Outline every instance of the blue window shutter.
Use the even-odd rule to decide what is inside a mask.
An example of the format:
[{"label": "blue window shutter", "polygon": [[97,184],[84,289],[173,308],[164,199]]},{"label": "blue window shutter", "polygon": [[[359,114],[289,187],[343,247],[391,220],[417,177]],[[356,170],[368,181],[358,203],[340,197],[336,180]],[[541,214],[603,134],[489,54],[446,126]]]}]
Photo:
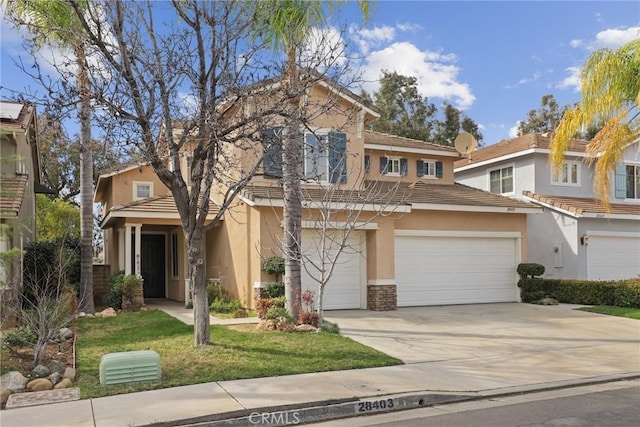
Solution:
[{"label": "blue window shutter", "polygon": [[424,161],[420,160],[417,160],[417,176],[419,177],[423,177],[425,174],[425,168]]},{"label": "blue window shutter", "polygon": [[268,128],[264,130],[262,143],[265,151],[263,160],[264,178],[282,178],[282,144],[281,137],[282,127],[277,127],[275,128]]},{"label": "blue window shutter", "polygon": [[443,176],[443,164],[441,161],[437,161],[436,164],[436,177],[438,178],[442,178]]},{"label": "blue window shutter", "polygon": [[402,176],[406,176],[408,172],[408,160],[405,158],[401,158],[400,161],[400,166],[401,174]]},{"label": "blue window shutter", "polygon": [[364,158],[364,172],[367,173],[370,171],[370,157],[369,155],[365,155]]},{"label": "blue window shutter", "polygon": [[333,183],[346,183],[347,178],[346,151],[346,134],[335,132],[329,132],[328,139],[329,137],[329,155],[330,181]]},{"label": "blue window shutter", "polygon": [[381,157],[380,160],[380,172],[381,174],[385,174],[387,173],[388,163],[388,159],[385,157]]},{"label": "blue window shutter", "polygon": [[627,193],[626,184],[627,179],[626,168],[625,164],[617,164],[615,172],[615,194],[616,198],[620,198],[622,199],[626,198]]}]

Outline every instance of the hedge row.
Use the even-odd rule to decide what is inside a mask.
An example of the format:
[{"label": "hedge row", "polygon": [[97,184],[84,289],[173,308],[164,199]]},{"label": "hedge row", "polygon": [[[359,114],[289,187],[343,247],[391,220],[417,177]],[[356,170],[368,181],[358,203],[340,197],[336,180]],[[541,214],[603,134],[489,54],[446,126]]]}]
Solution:
[{"label": "hedge row", "polygon": [[520,280],[518,284],[522,289],[521,296],[523,302],[533,302],[545,297],[553,298],[562,303],[593,305],[605,305],[623,307],[633,307],[640,308],[640,278],[611,281],[558,280],[558,279],[526,278]]}]

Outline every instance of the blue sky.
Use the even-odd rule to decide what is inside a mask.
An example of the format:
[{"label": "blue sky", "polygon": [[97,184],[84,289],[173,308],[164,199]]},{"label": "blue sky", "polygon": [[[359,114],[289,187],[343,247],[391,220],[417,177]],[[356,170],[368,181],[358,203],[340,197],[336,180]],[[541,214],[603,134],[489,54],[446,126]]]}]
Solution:
[{"label": "blue sky", "polygon": [[[576,102],[580,96],[577,74],[582,63],[594,49],[605,47],[614,48],[632,39],[640,37],[640,1],[617,2],[613,1],[497,1],[493,2],[477,1],[381,1],[372,3],[373,15],[365,30],[359,30],[354,26],[341,37],[365,58],[361,64],[366,90],[376,90],[376,81],[383,69],[417,77],[421,93],[438,106],[444,99],[462,109],[479,124],[484,135],[484,144],[489,145],[511,136],[519,120],[526,119],[529,109],[538,109],[542,95],[552,93],[561,105]],[[31,83],[18,72],[11,59],[20,53],[19,35],[3,24],[0,35],[1,56],[0,85],[19,91]],[[343,12],[342,21],[357,21],[357,8],[351,3]],[[11,97],[6,90],[1,90],[0,98]]]}]

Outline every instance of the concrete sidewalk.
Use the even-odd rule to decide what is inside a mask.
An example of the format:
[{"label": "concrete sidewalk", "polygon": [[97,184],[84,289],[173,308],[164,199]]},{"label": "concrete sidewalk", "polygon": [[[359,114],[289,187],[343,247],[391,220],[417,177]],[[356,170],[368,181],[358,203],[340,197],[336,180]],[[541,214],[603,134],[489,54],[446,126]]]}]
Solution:
[{"label": "concrete sidewalk", "polygon": [[[151,424],[170,425],[192,425],[197,421],[205,421],[202,425],[277,425],[294,424],[300,421],[319,420],[387,410],[386,406],[408,409],[438,403],[565,387],[569,386],[640,377],[640,324],[637,320],[580,314],[575,316],[581,319],[589,335],[600,327],[612,330],[607,336],[562,348],[556,341],[549,347],[528,348],[521,343],[513,346],[513,351],[482,352],[461,354],[459,348],[440,352],[437,358],[398,366],[208,383],[34,407],[11,409],[0,412],[0,424],[4,427],[49,426],[91,426],[95,427],[138,426]],[[473,345],[490,345],[478,341],[474,335]],[[562,322],[573,315],[568,311],[562,317]],[[489,342],[492,331],[486,331]],[[530,326],[526,334],[534,334]],[[470,327],[482,328],[481,323]],[[551,328],[554,324],[541,322]],[[360,312],[365,317],[372,313]],[[560,313],[557,309],[547,313]],[[193,422],[178,422],[189,419]],[[576,335],[583,333],[576,329]]]}]

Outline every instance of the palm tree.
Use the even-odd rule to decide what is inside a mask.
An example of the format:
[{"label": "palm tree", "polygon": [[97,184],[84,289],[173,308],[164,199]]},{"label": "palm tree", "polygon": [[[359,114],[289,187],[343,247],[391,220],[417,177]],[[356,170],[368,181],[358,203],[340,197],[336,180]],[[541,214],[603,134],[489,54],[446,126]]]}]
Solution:
[{"label": "palm tree", "polygon": [[80,189],[81,229],[81,277],[79,310],[88,313],[94,313],[92,249],[93,233],[93,206],[92,202],[93,184],[93,164],[91,142],[91,95],[83,33],[77,15],[76,7],[81,11],[87,7],[86,0],[75,1],[74,5],[62,0],[37,1],[31,0],[1,0],[0,2],[5,8],[5,15],[17,25],[26,26],[38,45],[49,43],[61,48],[70,48],[73,52],[77,68],[76,81],[79,99],[78,114],[80,129],[81,156]]},{"label": "palm tree", "polygon": [[[298,99],[293,99],[288,108],[282,144],[283,190],[284,197],[283,218],[284,225],[283,250],[285,261],[285,273],[284,278],[287,309],[294,319],[298,319],[301,297],[301,257],[302,199],[301,186],[303,155],[303,142],[300,128],[302,119],[298,105]],[[338,0],[324,2],[303,0],[261,0],[256,7],[259,32],[264,40],[271,43],[275,51],[283,50],[287,57],[285,72],[285,89],[296,93],[295,88],[298,83],[298,68],[296,60],[298,52],[312,32],[314,28],[326,26],[329,16],[339,10],[344,1]],[[369,11],[368,1],[358,0],[365,21],[368,17]]]},{"label": "palm tree", "polygon": [[566,111],[552,138],[550,158],[553,165],[558,168],[562,165],[564,153],[570,146],[574,136],[584,129],[604,123],[601,129],[587,145],[587,154],[596,161],[594,188],[604,204],[608,207],[609,173],[614,170],[622,155],[625,148],[640,137],[640,39],[636,39],[615,50],[603,49],[593,52],[585,63],[581,73],[582,97],[576,107]]}]

